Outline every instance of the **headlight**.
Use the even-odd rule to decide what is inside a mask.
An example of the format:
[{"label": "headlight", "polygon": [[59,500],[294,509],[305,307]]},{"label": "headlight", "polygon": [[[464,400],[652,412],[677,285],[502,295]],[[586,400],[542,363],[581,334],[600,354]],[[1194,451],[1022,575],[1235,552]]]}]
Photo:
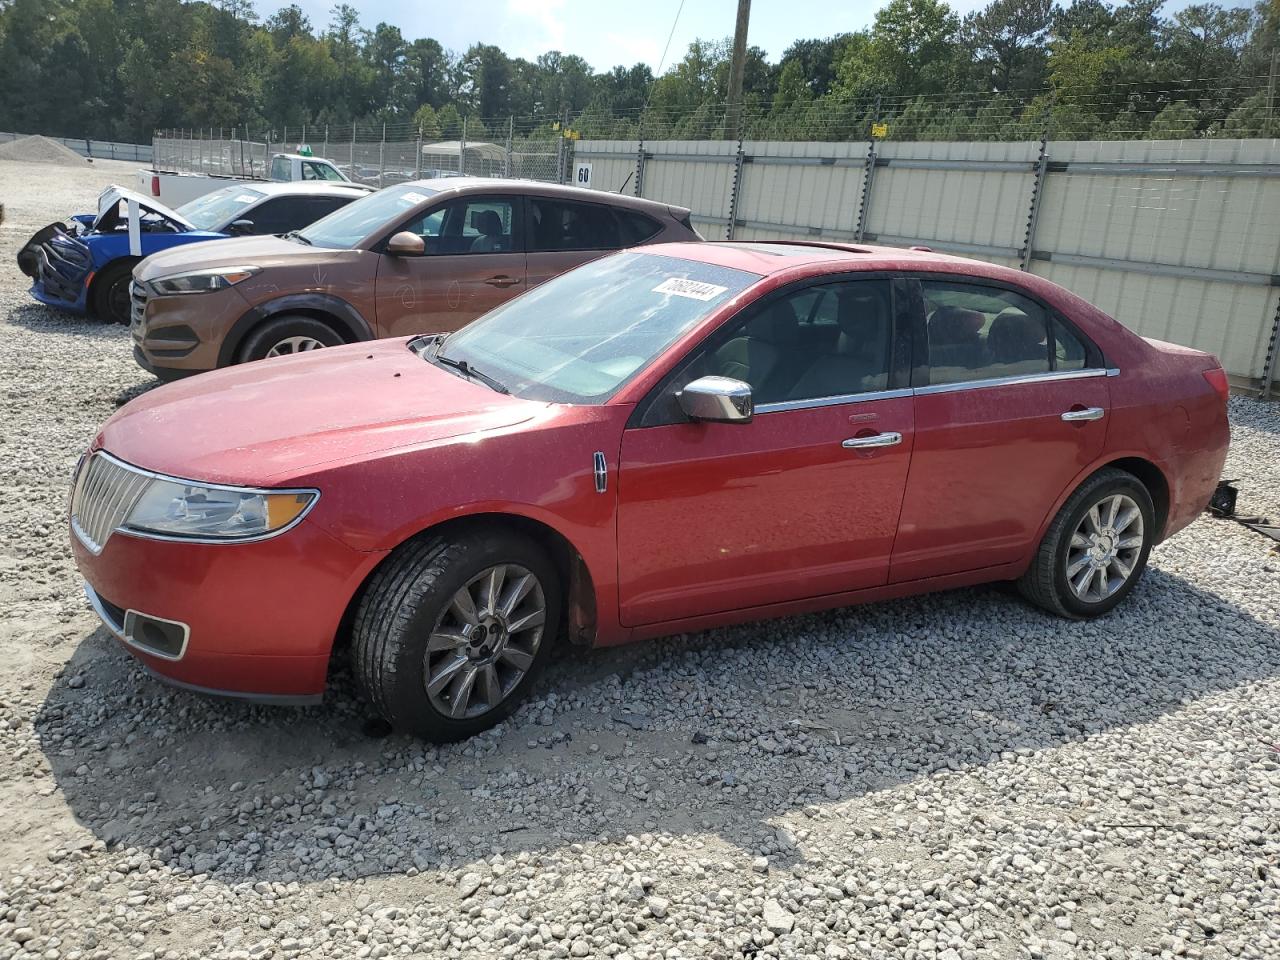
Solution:
[{"label": "headlight", "polygon": [[224,540],[256,539],[282,532],[301,518],[318,498],[318,491],[310,490],[280,492],[197,485],[178,481],[155,478],[150,483],[130,512],[121,529],[133,532],[167,537]]},{"label": "headlight", "polygon": [[245,266],[195,271],[173,275],[149,281],[151,287],[160,295],[176,295],[206,293],[230,287],[260,272],[260,268]]}]

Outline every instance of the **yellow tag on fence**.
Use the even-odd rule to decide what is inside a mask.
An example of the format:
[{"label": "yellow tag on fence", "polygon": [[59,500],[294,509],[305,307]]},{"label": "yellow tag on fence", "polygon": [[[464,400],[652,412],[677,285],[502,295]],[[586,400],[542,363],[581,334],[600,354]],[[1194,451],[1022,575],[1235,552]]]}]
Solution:
[{"label": "yellow tag on fence", "polygon": [[873,138],[882,139],[887,137],[888,129],[888,125],[885,123],[873,123],[871,127],[871,133]]}]

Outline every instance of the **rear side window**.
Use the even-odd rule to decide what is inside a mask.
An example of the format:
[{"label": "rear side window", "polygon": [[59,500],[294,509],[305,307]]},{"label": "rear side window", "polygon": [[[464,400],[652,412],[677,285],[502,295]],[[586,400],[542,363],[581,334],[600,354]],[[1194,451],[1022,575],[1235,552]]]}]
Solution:
[{"label": "rear side window", "polygon": [[269,199],[245,214],[244,218],[252,221],[254,225],[252,233],[261,235],[268,234],[279,234],[301,229],[313,222],[316,218],[311,198],[298,196],[284,196]]},{"label": "rear side window", "polygon": [[947,384],[1050,372],[1051,367],[1049,319],[1045,310],[1029,299],[1010,290],[971,284],[930,281],[921,284],[925,303],[931,385]]},{"label": "rear side window", "polygon": [[310,215],[313,222],[341,208],[352,201],[355,197],[309,197],[311,210]]},{"label": "rear side window", "polygon": [[620,224],[608,206],[538,197],[529,197],[531,252],[582,250],[614,250],[624,245],[620,233]]},{"label": "rear side window", "polygon": [[643,243],[657,234],[661,229],[661,224],[649,216],[628,210],[618,210],[614,212],[618,218],[621,246],[631,246]]},{"label": "rear side window", "polygon": [[290,163],[288,159],[284,157],[275,157],[272,161],[270,175],[270,179],[278,181],[288,181],[290,178]]}]

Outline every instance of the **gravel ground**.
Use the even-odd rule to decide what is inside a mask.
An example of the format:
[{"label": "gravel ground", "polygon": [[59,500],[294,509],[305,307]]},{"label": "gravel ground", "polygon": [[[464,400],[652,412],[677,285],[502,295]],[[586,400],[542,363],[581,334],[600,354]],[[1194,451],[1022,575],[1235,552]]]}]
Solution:
[{"label": "gravel ground", "polygon": [[[324,707],[293,711],[214,702],[170,690],[147,678],[100,628],[81,597],[62,526],[67,476],[98,423],[149,383],[131,361],[126,334],[31,305],[11,257],[34,228],[92,203],[98,189],[132,169],[103,162],[81,171],[0,162],[8,219],[0,231],[0,371],[5,423],[0,440],[0,958],[514,957],[723,958],[747,956],[884,958],[1280,957],[1280,560],[1269,541],[1234,523],[1205,518],[1155,551],[1145,582],[1118,612],[1098,623],[1049,619],[999,589],[967,590],[573,656],[555,665],[527,706],[493,733],[445,749],[378,735],[340,674]],[[1280,516],[1280,407],[1235,399],[1231,475],[1241,479],[1242,509]]]}]

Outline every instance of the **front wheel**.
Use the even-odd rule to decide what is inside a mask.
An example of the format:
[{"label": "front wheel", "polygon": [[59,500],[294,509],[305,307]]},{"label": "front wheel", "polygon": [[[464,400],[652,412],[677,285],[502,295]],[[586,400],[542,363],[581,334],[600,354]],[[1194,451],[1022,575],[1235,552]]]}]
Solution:
[{"label": "front wheel", "polygon": [[436,742],[461,740],[496,725],[516,708],[544,663],[558,632],[561,602],[559,578],[554,564],[537,544],[520,535],[495,527],[447,537],[421,537],[399,548],[376,573],[358,606],[353,625],[352,660],[357,684],[364,697],[397,729]]},{"label": "front wheel", "polygon": [[1107,468],[1092,476],[1068,499],[1052,522],[1029,569],[1018,582],[1020,592],[1030,601],[1058,615],[1073,618],[1092,618],[1109,612],[1134,588],[1144,571],[1155,534],[1155,510],[1148,490],[1136,477],[1122,470]]},{"label": "front wheel", "polygon": [[126,325],[130,322],[131,305],[130,288],[132,273],[136,261],[116,261],[104,268],[95,279],[91,290],[90,305],[92,312],[96,318],[104,322]]},{"label": "front wheel", "polygon": [[307,352],[344,343],[343,338],[333,327],[321,320],[305,315],[290,315],[270,319],[249,333],[239,351],[239,362],[246,362]]}]

